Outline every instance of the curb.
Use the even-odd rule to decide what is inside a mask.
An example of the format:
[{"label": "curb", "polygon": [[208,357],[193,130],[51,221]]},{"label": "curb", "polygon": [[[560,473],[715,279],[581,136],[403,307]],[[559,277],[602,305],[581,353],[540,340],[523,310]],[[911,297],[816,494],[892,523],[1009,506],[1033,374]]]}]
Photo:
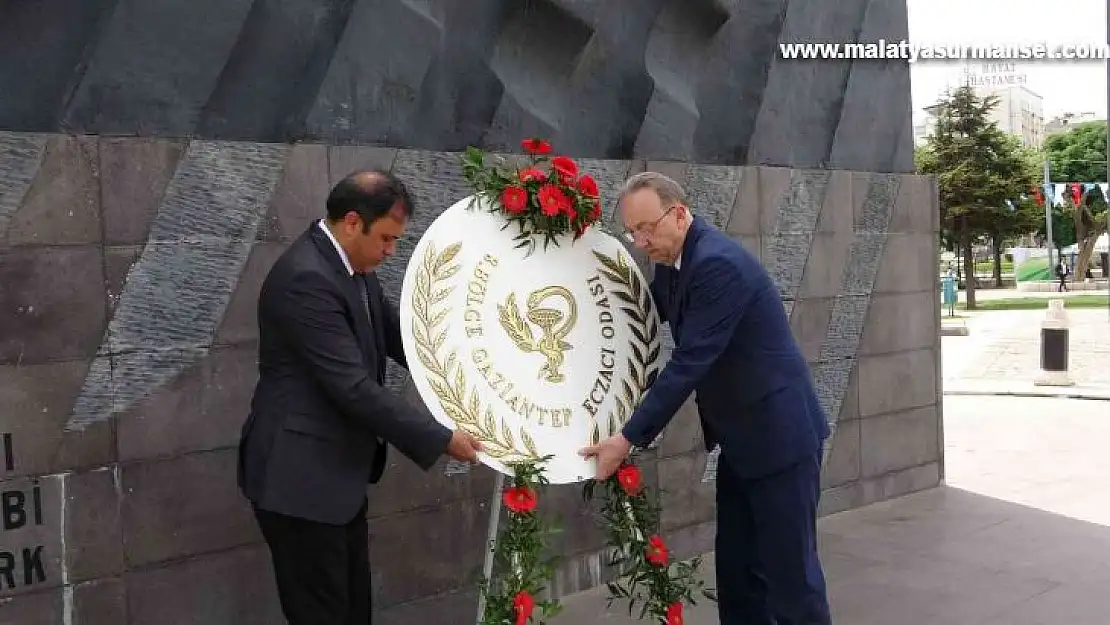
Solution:
[{"label": "curb", "polygon": [[1076,399],[1094,401],[1110,401],[1110,391],[1064,391],[1014,390],[1010,391],[1004,390],[945,390],[942,395],[949,396],[999,396],[1045,398]]}]

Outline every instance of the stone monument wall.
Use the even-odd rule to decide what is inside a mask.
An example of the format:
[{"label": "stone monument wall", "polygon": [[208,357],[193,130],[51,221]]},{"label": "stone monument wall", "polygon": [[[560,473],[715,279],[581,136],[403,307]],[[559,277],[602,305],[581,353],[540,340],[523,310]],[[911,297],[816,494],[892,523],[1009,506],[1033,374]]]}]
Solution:
[{"label": "stone monument wall", "polygon": [[[889,61],[789,61],[778,58],[778,42],[905,39],[904,0],[846,0],[834,3],[738,0],[147,0],[43,0],[4,5],[0,22],[0,432],[0,625],[257,625],[281,622],[267,556],[235,480],[236,442],[257,373],[254,309],[260,281],[281,250],[322,212],[322,199],[339,176],[368,165],[389,168],[411,184],[420,207],[398,256],[381,269],[387,291],[396,297],[412,245],[438,212],[465,195],[456,152],[469,144],[511,152],[524,134],[548,137],[600,180],[608,213],[624,177],[645,168],[666,171],[687,183],[694,208],[758,255],[776,278],[835,428],[824,477],[823,512],[831,513],[936,485],[942,478],[935,184],[912,174],[908,66]],[[444,462],[426,474],[395,453],[384,481],[374,488],[370,513],[375,605],[382,624],[472,624],[493,486],[490,470],[460,471]],[[663,532],[679,556],[713,548],[712,460],[702,450],[696,417],[687,404],[645,464],[649,483],[664,489]],[[567,529],[557,548],[566,556],[555,591],[568,594],[611,576],[599,559],[602,537],[575,487],[559,487],[543,498]],[[414,396],[401,371],[393,370],[392,385]]]}]

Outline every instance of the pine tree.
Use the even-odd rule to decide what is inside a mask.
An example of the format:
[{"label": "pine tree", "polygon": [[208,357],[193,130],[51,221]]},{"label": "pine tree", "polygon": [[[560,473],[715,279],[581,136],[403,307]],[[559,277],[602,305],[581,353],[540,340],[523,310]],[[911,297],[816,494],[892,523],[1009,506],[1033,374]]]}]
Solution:
[{"label": "pine tree", "polygon": [[1024,206],[1022,198],[1034,184],[1034,175],[1016,142],[1002,132],[988,117],[999,101],[996,96],[978,97],[970,87],[964,85],[944,97],[939,104],[935,131],[922,151],[919,172],[937,174],[942,228],[957,241],[963,255],[967,308],[975,309],[975,269],[972,247],[978,236],[989,235],[998,240],[1012,228],[1027,220],[1013,218],[1014,207]]}]

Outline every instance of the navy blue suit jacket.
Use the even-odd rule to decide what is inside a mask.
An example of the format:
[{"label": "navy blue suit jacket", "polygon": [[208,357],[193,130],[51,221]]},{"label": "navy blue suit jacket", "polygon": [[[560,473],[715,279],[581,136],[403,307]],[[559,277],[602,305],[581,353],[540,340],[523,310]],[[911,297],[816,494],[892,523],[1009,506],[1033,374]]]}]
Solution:
[{"label": "navy blue suit jacket", "polygon": [[829,433],[826,417],[819,404],[809,368],[793,336],[777,287],[756,257],[701,218],[695,216],[683,247],[680,270],[658,264],[651,288],[661,314],[671,328],[677,348],[622,431],[635,446],[646,447],[661,431],[694,391],[708,450],[718,443],[729,465],[743,478],[756,478],[774,473],[818,452]]}]

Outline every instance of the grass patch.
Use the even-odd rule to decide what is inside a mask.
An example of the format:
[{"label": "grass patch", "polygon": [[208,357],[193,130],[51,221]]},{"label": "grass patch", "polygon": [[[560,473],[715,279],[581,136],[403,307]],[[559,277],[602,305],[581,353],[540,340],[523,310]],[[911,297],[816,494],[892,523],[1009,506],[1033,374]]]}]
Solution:
[{"label": "grass patch", "polygon": [[[977,302],[977,311],[1024,310],[1047,309],[1049,300],[1054,299],[1053,297],[1027,297],[1023,298],[989,299]],[[1110,300],[1105,292],[1062,297],[1065,309],[1094,308],[1106,308]],[[955,308],[959,311],[967,311],[966,303],[960,301]]]}]

